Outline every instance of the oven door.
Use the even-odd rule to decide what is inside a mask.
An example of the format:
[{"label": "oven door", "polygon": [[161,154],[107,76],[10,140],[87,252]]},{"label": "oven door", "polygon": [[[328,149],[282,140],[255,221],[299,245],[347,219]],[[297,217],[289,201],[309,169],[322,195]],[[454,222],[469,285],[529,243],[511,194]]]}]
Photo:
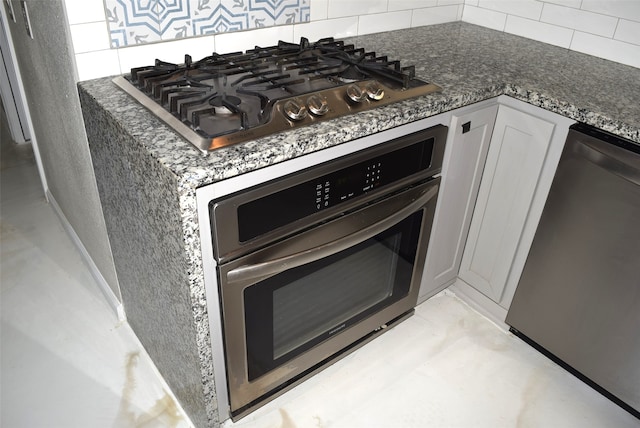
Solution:
[{"label": "oven door", "polygon": [[281,388],[336,360],[339,355],[395,319],[412,310],[415,306],[439,187],[440,179],[436,178],[373,203],[268,247],[218,267],[221,292],[229,389],[232,415],[245,412]]}]

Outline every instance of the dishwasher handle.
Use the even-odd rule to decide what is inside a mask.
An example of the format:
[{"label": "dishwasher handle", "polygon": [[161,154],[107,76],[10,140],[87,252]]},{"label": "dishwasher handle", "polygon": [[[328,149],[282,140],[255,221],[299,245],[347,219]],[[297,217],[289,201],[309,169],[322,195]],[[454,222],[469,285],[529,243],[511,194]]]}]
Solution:
[{"label": "dishwasher handle", "polygon": [[[226,274],[227,284],[249,281],[257,282],[287,270],[319,260],[342,251],[367,240],[383,232],[419,210],[437,196],[439,186],[434,184],[425,191],[420,189],[422,193],[416,196],[415,189],[404,193],[399,200],[404,206],[388,216],[384,218],[345,236],[299,252],[259,263],[239,266]],[[369,207],[364,210],[372,209]]]},{"label": "dishwasher handle", "polygon": [[574,143],[571,148],[574,154],[582,157],[594,164],[636,185],[640,186],[640,152],[640,147],[631,142],[601,132],[597,133],[592,132],[588,134],[575,130],[571,130],[567,142]]}]

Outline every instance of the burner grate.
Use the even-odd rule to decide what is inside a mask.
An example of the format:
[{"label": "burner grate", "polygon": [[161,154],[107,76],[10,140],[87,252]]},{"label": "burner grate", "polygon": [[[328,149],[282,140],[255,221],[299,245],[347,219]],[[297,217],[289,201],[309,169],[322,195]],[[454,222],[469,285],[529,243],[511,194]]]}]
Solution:
[{"label": "burner grate", "polygon": [[325,38],[313,43],[303,37],[299,43],[279,42],[276,46],[258,47],[242,52],[223,54],[214,53],[197,61],[186,55],[182,65],[156,60],[154,65],[134,68],[128,76],[114,80],[123,88],[200,148],[206,150],[305,125],[437,91],[438,87],[416,78],[414,66],[402,67],[400,62],[332,38]]}]

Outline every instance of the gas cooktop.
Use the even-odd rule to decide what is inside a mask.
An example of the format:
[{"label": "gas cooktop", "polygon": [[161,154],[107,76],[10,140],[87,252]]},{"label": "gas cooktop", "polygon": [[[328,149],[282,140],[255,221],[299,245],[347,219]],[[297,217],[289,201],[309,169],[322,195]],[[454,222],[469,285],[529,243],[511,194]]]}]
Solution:
[{"label": "gas cooktop", "polygon": [[440,87],[415,78],[415,66],[401,67],[401,63],[332,38],[321,39],[313,44],[303,37],[299,44],[279,42],[277,46],[251,49],[243,53],[213,54],[196,62],[187,54],[183,64],[175,64],[156,60],[154,65],[131,69],[130,74],[115,78],[114,82],[203,152],[250,140],[297,127],[315,123],[438,91]]}]

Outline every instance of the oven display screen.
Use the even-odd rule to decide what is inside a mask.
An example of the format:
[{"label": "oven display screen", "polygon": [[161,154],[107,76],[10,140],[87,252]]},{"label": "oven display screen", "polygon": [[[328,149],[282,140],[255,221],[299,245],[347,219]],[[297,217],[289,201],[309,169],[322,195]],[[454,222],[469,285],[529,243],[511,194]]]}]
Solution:
[{"label": "oven display screen", "polygon": [[429,168],[433,152],[434,138],[432,137],[399,149],[356,164],[246,203],[239,206],[237,211],[239,240],[245,242],[280,227],[301,219],[322,210],[336,205],[402,179]]}]

